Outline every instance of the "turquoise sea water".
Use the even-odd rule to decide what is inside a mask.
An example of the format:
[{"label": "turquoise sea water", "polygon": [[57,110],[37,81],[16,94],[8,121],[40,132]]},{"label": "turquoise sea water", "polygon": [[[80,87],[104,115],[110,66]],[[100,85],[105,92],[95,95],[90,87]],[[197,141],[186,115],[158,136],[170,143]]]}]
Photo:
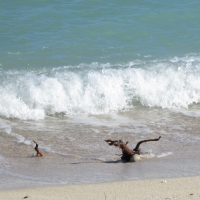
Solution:
[{"label": "turquoise sea water", "polygon": [[0,17],[1,29],[0,33],[1,41],[0,57],[1,68],[5,70],[10,69],[36,69],[69,66],[69,65],[76,66],[82,63],[90,64],[93,62],[104,63],[121,64],[139,59],[139,60],[154,59],[168,59],[175,56],[182,57],[192,53],[199,55],[200,33],[199,20],[200,22],[199,9],[200,3],[194,0],[190,1],[170,1],[164,2],[152,0],[152,1],[110,1],[104,2],[87,0],[89,1],[43,1],[24,1],[8,3],[9,2],[1,2],[0,12],[1,18]]},{"label": "turquoise sea water", "polygon": [[[126,139],[135,144],[136,140],[162,135],[162,141],[157,145],[148,147],[157,157],[170,156],[176,151],[182,152],[184,145],[194,146],[199,142],[200,92],[200,17],[199,12],[200,2],[195,0],[187,1],[160,1],[156,0],[136,1],[127,1],[110,0],[105,2],[90,0],[77,0],[71,1],[57,0],[23,1],[0,1],[0,134],[0,143],[2,147],[0,163],[4,163],[5,167],[0,168],[0,173],[23,179],[33,180],[29,173],[27,166],[19,165],[25,162],[20,159],[30,157],[32,150],[32,139],[39,141],[45,153],[58,160],[57,156],[65,156],[65,166],[69,167],[69,162],[99,159],[104,162],[109,160],[110,151],[100,142],[108,137],[115,139]],[[88,183],[92,182],[129,179],[129,174],[122,178],[116,177],[112,179],[108,172],[102,173],[102,177],[90,177],[89,172],[84,175]],[[53,177],[47,173],[48,181],[57,181],[63,178],[64,183],[67,178],[61,172]],[[69,170],[68,178],[70,183],[84,182],[71,175]],[[40,172],[32,169],[35,179],[42,181]],[[192,175],[189,165],[186,175]],[[34,164],[33,158],[30,163],[29,170]],[[12,157],[17,150],[20,156]],[[161,172],[155,177],[164,177]],[[62,157],[57,162],[64,162]],[[147,178],[144,173],[140,178]],[[91,145],[91,139],[96,145]],[[12,163],[18,163],[18,168]],[[118,165],[114,169],[119,170]],[[185,172],[179,174],[185,176]],[[7,165],[11,166],[9,171]],[[134,175],[133,180],[138,177]],[[54,172],[55,167],[51,166]],[[137,166],[139,170],[141,166]]]}]

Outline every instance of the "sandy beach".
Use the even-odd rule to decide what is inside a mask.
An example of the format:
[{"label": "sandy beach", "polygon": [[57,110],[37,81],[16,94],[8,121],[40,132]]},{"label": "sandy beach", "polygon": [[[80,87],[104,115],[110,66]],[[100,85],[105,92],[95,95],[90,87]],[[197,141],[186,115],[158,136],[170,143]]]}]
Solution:
[{"label": "sandy beach", "polygon": [[100,200],[112,200],[116,199],[123,200],[121,199],[127,200],[131,199],[138,200],[162,200],[160,199],[166,200],[177,199],[175,200],[196,199],[200,199],[200,176],[195,177],[180,178],[164,179],[137,180],[132,181],[118,182],[98,184],[71,185],[57,186],[43,187],[39,187],[15,190],[6,190],[0,192],[0,199],[5,200],[19,200],[23,199],[40,200],[56,200],[54,199],[63,200],[76,200],[83,199],[87,200],[91,199]]}]

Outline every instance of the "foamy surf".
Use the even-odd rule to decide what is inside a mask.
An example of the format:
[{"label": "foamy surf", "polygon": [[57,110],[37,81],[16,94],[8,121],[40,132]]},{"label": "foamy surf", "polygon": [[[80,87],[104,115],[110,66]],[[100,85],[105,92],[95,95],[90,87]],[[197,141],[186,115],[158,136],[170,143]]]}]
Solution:
[{"label": "foamy surf", "polygon": [[113,112],[122,112],[131,110],[140,105],[150,107],[157,107],[170,109],[175,108],[187,108],[192,104],[200,102],[200,91],[199,87],[200,83],[199,77],[200,73],[200,61],[199,56],[187,56],[183,58],[175,58],[167,60],[134,61],[123,64],[109,64],[93,63],[89,65],[83,64],[77,66],[63,67],[30,72],[22,71],[4,71],[1,77],[2,81],[0,84],[0,116],[8,118],[17,118],[25,120],[34,119],[34,120],[43,119],[47,116],[55,115],[58,113],[62,113],[66,115],[83,114],[89,114],[96,115],[107,114]]}]

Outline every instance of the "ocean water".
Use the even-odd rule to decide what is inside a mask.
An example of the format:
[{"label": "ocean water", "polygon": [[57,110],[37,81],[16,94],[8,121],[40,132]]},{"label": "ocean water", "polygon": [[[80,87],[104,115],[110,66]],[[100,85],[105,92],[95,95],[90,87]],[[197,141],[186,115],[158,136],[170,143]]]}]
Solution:
[{"label": "ocean water", "polygon": [[[138,1],[115,1],[111,0],[106,2],[87,0],[65,1],[61,0],[53,1],[36,1],[32,2],[24,1],[4,2],[0,3],[0,140],[0,167],[1,181],[0,186],[4,188],[15,187],[13,180],[18,181],[18,186],[42,183],[70,183],[90,183],[136,179],[199,175],[199,157],[198,153],[200,137],[199,133],[200,105],[200,17],[199,13],[200,3],[194,0],[188,1],[172,1],[162,2],[154,0]],[[149,159],[136,163],[126,164],[117,162],[119,158],[120,150],[107,145],[104,140],[109,138],[127,140],[132,149],[139,140],[157,137],[161,135],[161,141],[142,145],[143,151],[147,153]],[[45,158],[35,158],[34,144],[31,140],[36,140],[44,154]]]}]

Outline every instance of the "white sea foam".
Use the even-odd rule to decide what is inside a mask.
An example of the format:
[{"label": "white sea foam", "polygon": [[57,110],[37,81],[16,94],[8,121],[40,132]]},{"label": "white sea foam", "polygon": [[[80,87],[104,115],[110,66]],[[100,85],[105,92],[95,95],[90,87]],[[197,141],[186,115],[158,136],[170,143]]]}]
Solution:
[{"label": "white sea foam", "polygon": [[165,157],[170,155],[174,153],[170,152],[164,152],[166,153],[162,153],[158,155],[156,156],[158,157]]},{"label": "white sea foam", "polygon": [[3,128],[6,133],[9,134],[11,133],[12,129],[12,128],[8,126],[9,127],[5,127]]},{"label": "white sea foam", "polygon": [[19,52],[8,52],[8,54],[18,55],[22,53]]},{"label": "white sea foam", "polygon": [[12,132],[12,128],[10,127],[4,127],[4,131],[8,134],[16,138],[16,141],[19,143],[23,143],[27,145],[30,145],[31,143],[31,141],[30,140],[26,140],[25,137],[19,134]]},{"label": "white sea foam", "polygon": [[187,116],[194,117],[200,118],[198,117],[200,117],[200,111],[199,110],[191,111],[186,110],[183,110],[179,111],[179,112]]},{"label": "white sea foam", "polygon": [[104,114],[112,112],[124,111],[132,109],[139,103],[144,106],[167,108],[188,108],[189,105],[200,102],[200,57],[187,56],[183,58],[175,58],[168,60],[162,60],[142,61],[138,60],[123,64],[117,64],[113,65],[109,63],[101,64],[97,63],[87,64],[81,64],[77,66],[62,67],[50,69],[43,69],[37,72],[13,71],[3,72],[1,76],[0,91],[0,116],[8,118],[31,119],[42,119],[47,115],[54,115],[57,113],[63,113],[68,115],[75,114]]}]

